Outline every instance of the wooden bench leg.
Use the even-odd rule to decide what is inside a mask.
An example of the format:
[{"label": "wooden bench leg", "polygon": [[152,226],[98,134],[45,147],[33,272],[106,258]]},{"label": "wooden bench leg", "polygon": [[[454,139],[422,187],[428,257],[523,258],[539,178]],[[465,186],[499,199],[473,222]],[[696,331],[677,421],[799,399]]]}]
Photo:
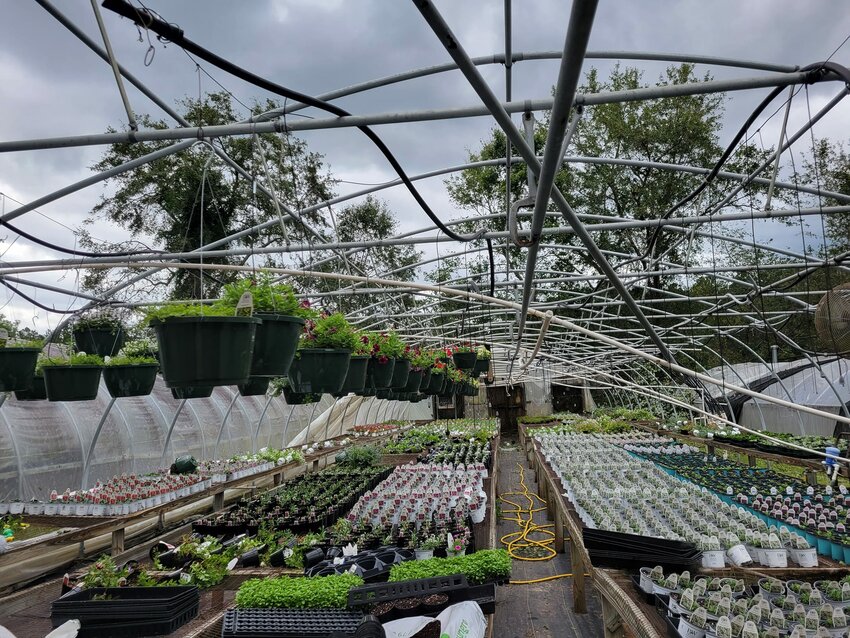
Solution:
[{"label": "wooden bench leg", "polygon": [[223,490],[213,495],[213,511],[218,511],[224,508],[224,492]]},{"label": "wooden bench leg", "polygon": [[111,555],[116,556],[124,552],[125,532],[125,528],[121,528],[112,532],[112,538]]},{"label": "wooden bench leg", "polygon": [[273,485],[275,486],[279,486],[282,482],[283,474],[284,473],[280,472],[279,473],[275,473],[273,476]]},{"label": "wooden bench leg", "polygon": [[608,601],[606,597],[602,596],[601,604],[602,608],[602,612],[603,626],[605,638],[624,638],[624,628],[619,614]]},{"label": "wooden bench leg", "polygon": [[586,568],[581,557],[576,547],[576,541],[570,538],[570,560],[573,576],[573,609],[574,613],[587,613],[587,609],[584,572]]},{"label": "wooden bench leg", "polygon": [[554,528],[555,538],[555,548],[558,553],[562,553],[565,551],[564,534],[564,525],[563,514],[560,508],[557,508],[555,515],[555,524]]}]

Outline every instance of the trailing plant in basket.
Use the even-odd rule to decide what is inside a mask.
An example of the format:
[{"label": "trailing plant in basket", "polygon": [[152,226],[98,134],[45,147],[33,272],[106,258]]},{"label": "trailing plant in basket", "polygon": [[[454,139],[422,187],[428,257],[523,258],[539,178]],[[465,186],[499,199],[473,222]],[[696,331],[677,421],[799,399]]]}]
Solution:
[{"label": "trailing plant in basket", "polygon": [[158,345],[155,339],[144,338],[126,342],[118,353],[117,357],[141,358],[152,359],[156,363],[155,355],[158,351]]},{"label": "trailing plant in basket", "polygon": [[82,353],[76,353],[67,358],[51,357],[44,357],[39,363],[39,368],[79,365],[89,365],[104,366],[104,359],[99,356]]},{"label": "trailing plant in basket", "polygon": [[299,344],[299,349],[306,348],[318,348],[356,350],[359,337],[355,330],[341,313],[324,314],[314,319],[307,319]]},{"label": "trailing plant in basket", "polygon": [[273,313],[304,318],[311,318],[317,315],[316,311],[311,309],[308,301],[301,302],[296,298],[293,288],[286,284],[274,283],[274,278],[266,273],[261,273],[254,277],[247,278],[225,285],[220,303],[225,306],[235,309],[240,299],[245,292],[251,293],[254,313]]},{"label": "trailing plant in basket", "polygon": [[382,361],[393,358],[401,358],[409,351],[409,347],[402,341],[394,331],[377,333],[375,332],[368,332],[363,335],[369,339],[369,355],[375,357]]},{"label": "trailing plant in basket", "polygon": [[116,334],[124,327],[119,318],[109,313],[100,313],[86,316],[82,316],[77,319],[74,324],[74,330],[101,330],[110,332],[112,334]]},{"label": "trailing plant in basket", "polygon": [[119,354],[117,357],[104,357],[104,363],[106,367],[133,365],[157,364],[158,363],[157,359],[151,356],[128,356]]},{"label": "trailing plant in basket", "polygon": [[181,304],[166,304],[149,308],[145,313],[146,320],[150,322],[154,320],[162,320],[174,317],[233,316],[234,313],[233,308],[220,303],[214,304],[185,303]]}]

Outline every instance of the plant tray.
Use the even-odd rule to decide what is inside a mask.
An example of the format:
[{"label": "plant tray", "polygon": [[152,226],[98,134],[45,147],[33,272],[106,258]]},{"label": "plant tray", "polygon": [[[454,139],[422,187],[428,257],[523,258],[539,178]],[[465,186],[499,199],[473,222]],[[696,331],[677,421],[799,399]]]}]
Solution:
[{"label": "plant tray", "polygon": [[222,638],[248,638],[273,637],[278,638],[319,637],[323,638],[341,632],[352,637],[364,618],[361,612],[337,610],[286,609],[232,609],[225,613],[222,628]]},{"label": "plant tray", "polygon": [[348,608],[359,607],[404,598],[416,597],[439,593],[456,592],[461,595],[469,592],[469,586],[465,576],[460,574],[446,576],[405,581],[371,584],[353,588],[349,591],[348,602]]}]

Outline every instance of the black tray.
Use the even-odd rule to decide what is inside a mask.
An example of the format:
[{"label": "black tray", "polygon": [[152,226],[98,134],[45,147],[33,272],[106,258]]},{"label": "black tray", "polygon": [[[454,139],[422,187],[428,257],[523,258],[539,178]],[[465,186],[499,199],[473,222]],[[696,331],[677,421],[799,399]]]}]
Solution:
[{"label": "black tray", "polygon": [[[404,598],[418,597],[438,593],[454,593],[467,592],[469,588],[465,575],[458,574],[448,576],[365,585],[353,588],[349,591],[348,600],[348,607],[353,608]],[[455,597],[450,595],[450,600]]]},{"label": "black tray", "polygon": [[364,615],[359,612],[339,610],[284,609],[233,609],[227,611],[224,617],[222,627],[222,638],[248,638],[273,637],[277,638],[324,637],[339,632],[352,637],[362,621]]},{"label": "black tray", "polygon": [[127,622],[127,617],[117,617],[110,620],[106,618],[95,620],[75,616],[61,617],[51,615],[51,621],[54,627],[58,627],[69,619],[76,618],[82,623],[77,638],[131,638],[147,636],[171,634],[198,615],[199,607],[199,602],[195,602],[173,617],[147,617],[134,622]]}]

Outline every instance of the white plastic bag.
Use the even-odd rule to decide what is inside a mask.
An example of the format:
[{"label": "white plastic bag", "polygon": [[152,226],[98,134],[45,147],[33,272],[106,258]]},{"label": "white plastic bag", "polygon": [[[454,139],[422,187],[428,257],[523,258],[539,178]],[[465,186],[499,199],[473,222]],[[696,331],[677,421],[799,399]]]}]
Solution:
[{"label": "white plastic bag", "polygon": [[[465,601],[448,607],[437,616],[436,620],[440,622],[441,630],[441,638],[483,638],[486,631],[486,621],[479,605],[472,601]],[[388,638],[410,638],[435,620],[421,615],[385,623],[383,627]]]}]

